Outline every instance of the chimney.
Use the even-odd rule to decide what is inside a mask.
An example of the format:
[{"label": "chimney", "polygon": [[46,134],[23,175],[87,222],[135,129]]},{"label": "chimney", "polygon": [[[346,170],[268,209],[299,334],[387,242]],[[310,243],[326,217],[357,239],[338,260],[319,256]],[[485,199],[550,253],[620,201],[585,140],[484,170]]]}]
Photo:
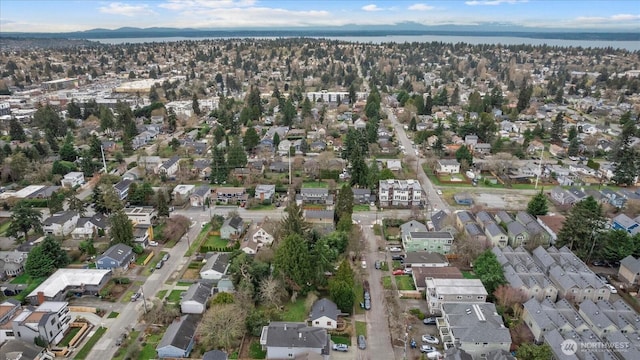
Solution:
[{"label": "chimney", "polygon": [[287,325],[285,322],[284,327],[284,331],[288,330],[287,329]]},{"label": "chimney", "polygon": [[297,334],[299,335],[299,339],[302,339],[302,333],[300,332]]},{"label": "chimney", "polygon": [[37,300],[39,305],[45,302],[45,297],[43,292],[41,291],[37,293]]}]

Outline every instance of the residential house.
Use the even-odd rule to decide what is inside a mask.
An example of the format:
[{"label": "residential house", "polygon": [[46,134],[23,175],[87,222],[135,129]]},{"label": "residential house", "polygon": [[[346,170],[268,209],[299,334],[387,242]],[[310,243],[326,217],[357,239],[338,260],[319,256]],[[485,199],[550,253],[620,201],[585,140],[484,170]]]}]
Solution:
[{"label": "residential house", "polygon": [[623,230],[627,232],[632,236],[640,232],[640,224],[625,214],[622,213],[613,218],[611,228],[615,230]]},{"label": "residential house", "polygon": [[524,211],[521,211],[516,214],[516,220],[520,223],[525,226],[529,238],[528,241],[533,241],[537,244],[547,245],[550,241],[551,237],[549,233],[541,226],[533,216],[528,213]]},{"label": "residential house", "polygon": [[72,211],[62,211],[57,213],[56,213],[44,220],[42,227],[44,234],[62,237],[69,235],[73,230],[75,228],[79,218],[79,213]]},{"label": "residential house", "polygon": [[506,225],[514,221],[513,217],[503,210],[501,210],[495,214],[495,219],[498,224],[502,224]]},{"label": "residential house", "polygon": [[62,340],[71,320],[69,312],[68,303],[60,301],[43,301],[37,308],[25,307],[12,320],[11,326],[15,335],[15,339],[33,343],[37,337],[47,344],[56,344]]},{"label": "residential house", "polygon": [[549,279],[546,274],[546,270],[539,267],[528,252],[522,246],[514,249],[509,246],[502,248],[495,246],[492,251],[503,268],[503,272],[506,280],[512,288],[519,289],[528,297],[540,300],[547,299],[555,302],[558,296],[558,289]]},{"label": "residential house", "polygon": [[196,186],[189,184],[180,184],[175,187],[172,191],[173,204],[178,205],[182,205],[189,201],[191,195],[195,190]]},{"label": "residential house", "polygon": [[582,332],[589,329],[589,326],[570,303],[565,299],[560,299],[557,303],[548,299],[540,300],[533,298],[524,303],[522,315],[523,322],[528,326],[532,333],[536,342],[540,343],[544,341],[545,336],[553,330],[555,330],[562,334],[570,333],[571,331]]},{"label": "residential house", "polygon": [[460,173],[460,163],[455,159],[439,159],[437,162],[436,167],[436,171],[439,173],[456,174]]},{"label": "residential house", "polygon": [[120,200],[123,200],[127,198],[130,185],[134,182],[130,179],[122,179],[121,181],[113,185],[117,195],[119,196]]},{"label": "residential house", "polygon": [[509,245],[513,247],[517,247],[521,245],[526,245],[529,239],[529,234],[525,226],[517,221],[513,221],[507,224],[507,233],[509,240]]},{"label": "residential house", "polygon": [[604,338],[611,333],[620,332],[633,334],[637,337],[640,330],[640,315],[621,299],[612,304],[605,300],[594,302],[591,300],[586,300],[579,304],[579,313],[586,321],[589,325],[591,330],[599,337]]},{"label": "residential house", "polygon": [[119,243],[112,246],[96,259],[96,269],[107,269],[116,272],[123,272],[127,270],[129,266],[135,259],[135,255],[132,248],[125,244]]},{"label": "residential house", "polygon": [[24,271],[24,267],[28,256],[28,252],[15,250],[13,251],[0,251],[0,278],[15,277],[21,275]]},{"label": "residential house", "polygon": [[466,279],[426,279],[426,298],[430,314],[438,314],[442,312],[442,306],[447,303],[481,303],[486,302],[488,294],[480,279]]},{"label": "residential house", "polygon": [[[56,356],[47,349],[31,343],[13,339],[2,341],[0,348],[0,357],[11,360],[11,355],[16,354],[16,356],[20,356],[19,360],[53,360]],[[12,329],[6,331],[13,333]]]},{"label": "residential house", "polygon": [[156,348],[158,358],[162,359],[167,358],[188,358],[194,346],[197,327],[199,322],[199,317],[196,315],[190,314],[188,315],[184,315],[172,322],[167,328],[162,338]]},{"label": "residential house", "polygon": [[245,229],[246,225],[241,217],[237,216],[233,216],[226,219],[220,229],[220,235],[222,239],[235,239],[242,235]]},{"label": "residential house", "polygon": [[444,346],[445,351],[452,348],[456,348],[464,351],[476,359],[488,358],[488,354],[495,351],[509,352],[512,344],[511,336],[509,330],[504,324],[493,303],[444,303],[442,307],[442,317],[437,319],[437,327]]},{"label": "residential house", "polygon": [[112,271],[100,269],[64,268],[56,271],[30,293],[28,294],[27,298],[31,304],[40,304],[46,301],[59,301],[66,298],[67,292],[76,294],[89,295],[97,295],[99,292],[107,283],[111,279]]},{"label": "residential house", "polygon": [[199,179],[202,179],[207,180],[210,178],[211,170],[211,161],[206,159],[196,159],[193,161],[192,172],[197,175]]},{"label": "residential house", "polygon": [[618,208],[623,208],[626,202],[626,198],[625,198],[617,192],[614,191],[608,188],[603,188],[600,192],[607,200],[609,204]]},{"label": "residential house", "polygon": [[208,185],[202,185],[197,187],[189,197],[191,206],[194,207],[204,207],[210,199],[211,195],[211,187]]},{"label": "residential house", "polygon": [[255,195],[254,197],[262,202],[266,201],[271,202],[273,199],[275,195],[275,185],[271,185],[261,184],[256,186],[255,191]]},{"label": "residential house", "polygon": [[296,202],[300,205],[312,204],[333,205],[333,196],[329,192],[327,188],[300,188],[300,194],[296,195]]},{"label": "residential house", "polygon": [[228,356],[224,351],[218,350],[212,350],[205,352],[202,356],[202,360],[228,360]]},{"label": "residential house", "polygon": [[63,178],[61,180],[61,186],[64,188],[74,189],[77,186],[81,186],[85,183],[84,174],[83,172],[72,172],[65,174]]},{"label": "residential house", "polygon": [[450,232],[428,232],[421,231],[417,232],[410,232],[407,236],[402,239],[403,246],[406,252],[419,251],[424,251],[435,252],[443,254],[447,254],[450,252],[453,241],[453,237]]},{"label": "residential house", "polygon": [[412,267],[412,275],[414,285],[418,291],[426,291],[426,281],[430,279],[462,279],[464,278],[460,270],[456,267],[452,266],[430,267],[422,267],[418,266],[416,267]]},{"label": "residential house", "polygon": [[462,211],[457,211],[455,214],[456,221],[456,225],[459,229],[463,229],[467,224],[471,223],[475,223],[475,218],[474,214],[469,211],[464,210]]},{"label": "residential house", "polygon": [[375,196],[373,195],[372,194],[370,189],[364,188],[356,188],[352,189],[354,201],[354,205],[368,205],[375,202],[376,200]]},{"label": "residential house", "polygon": [[214,190],[213,198],[217,203],[226,204],[239,204],[241,205],[245,203],[247,199],[246,191],[244,187],[219,187]]},{"label": "residential house", "polygon": [[410,232],[419,232],[421,231],[425,232],[429,230],[428,229],[426,225],[422,223],[415,220],[411,220],[409,221],[404,223],[400,225],[400,239],[404,238],[404,237],[409,235]]},{"label": "residential house", "polygon": [[149,245],[149,241],[154,239],[153,227],[150,225],[145,225],[135,224],[133,229],[133,233],[134,239],[133,238],[134,245],[140,245],[144,249]]},{"label": "residential house", "polygon": [[308,319],[310,326],[332,330],[338,329],[338,321],[342,313],[335,303],[325,297],[316,301],[313,305]]},{"label": "residential house", "polygon": [[278,162],[274,162],[269,166],[269,170],[273,172],[280,173],[284,173],[289,171],[289,163],[280,161],[276,161]]},{"label": "residential house", "polygon": [[490,143],[478,143],[473,147],[473,151],[475,155],[480,155],[482,158],[482,155],[487,155],[491,154],[492,147]]},{"label": "residential house", "polygon": [[405,267],[409,267],[413,269],[420,267],[445,267],[449,266],[449,262],[445,256],[439,253],[422,251],[417,251],[413,252],[407,252],[405,257],[404,262]]},{"label": "residential house", "polygon": [[322,360],[329,360],[330,356],[330,345],[331,341],[326,329],[315,327],[309,327],[306,323],[286,322],[272,322],[268,325],[263,327],[260,339],[260,343],[267,353],[266,359],[280,359],[303,358],[309,354],[315,354],[320,355]]},{"label": "residential house", "polygon": [[620,267],[618,271],[618,277],[625,280],[628,283],[636,285],[640,283],[640,258],[634,258],[631,254],[620,261]]},{"label": "residential house", "polygon": [[157,173],[158,169],[162,163],[161,157],[157,156],[141,156],[138,162],[138,166],[142,167],[143,168],[148,172]]},{"label": "residential house", "polygon": [[429,229],[429,230],[439,232],[447,231],[453,234],[457,233],[457,230],[455,226],[455,220],[453,216],[449,214],[444,210],[440,210],[431,216],[431,222],[427,224]]},{"label": "residential house", "polygon": [[562,228],[563,224],[566,219],[564,216],[555,214],[556,215],[546,215],[537,217],[537,221],[545,231],[549,234],[550,238],[550,243],[555,244],[558,234]]},{"label": "residential house", "polygon": [[304,210],[304,217],[305,221],[311,224],[314,228],[318,230],[322,233],[329,233],[335,229],[334,222],[334,210]]},{"label": "residential house", "polygon": [[219,280],[226,274],[229,264],[229,253],[215,253],[206,259],[204,266],[200,269],[200,276],[202,279],[215,280]]},{"label": "residential house", "polygon": [[[596,357],[592,351],[578,351],[574,354],[569,355],[565,354],[566,350],[563,353],[563,343],[565,347],[568,341],[572,341],[568,344],[576,343],[578,347],[581,344],[604,344],[603,340],[598,337],[594,332],[588,329],[581,332],[573,331],[562,333],[554,329],[547,333],[544,338],[544,343],[548,345],[552,352],[552,359],[583,360],[599,359],[608,360],[617,360],[620,358],[607,348],[598,349]],[[627,360],[625,356],[621,358]],[[625,354],[625,352],[620,352],[621,354]],[[629,349],[633,349],[632,345]],[[631,358],[628,360],[635,359],[636,358]]]},{"label": "residential house", "polygon": [[161,164],[158,168],[158,174],[164,175],[170,178],[174,176],[177,172],[179,168],[179,164],[180,158],[179,156],[173,156],[173,157],[167,160]]},{"label": "residential house", "polygon": [[77,223],[76,227],[72,233],[72,237],[75,239],[85,239],[91,236],[96,232],[100,235],[102,233],[107,233],[109,229],[109,219],[106,215],[99,213],[95,213],[92,217],[88,218],[80,218]]},{"label": "residential house", "polygon": [[189,288],[183,295],[180,301],[181,311],[184,314],[202,314],[206,311],[207,307],[207,303],[212,294],[212,289],[208,284],[197,282],[192,284]]},{"label": "residential house", "polygon": [[399,160],[392,160],[390,159],[386,161],[386,168],[394,172],[397,172],[402,170],[402,162]]},{"label": "residential house", "polygon": [[485,224],[484,229],[484,233],[488,242],[493,246],[497,246],[503,249],[508,243],[508,235],[504,231],[502,227],[492,221]]},{"label": "residential house", "polygon": [[278,145],[278,150],[277,148],[278,155],[283,156],[289,155],[290,154],[290,150],[293,145],[293,144],[290,140],[284,139],[283,138]]},{"label": "residential house", "polygon": [[397,207],[410,207],[423,205],[424,200],[423,195],[423,191],[419,182],[419,181],[410,179],[408,180],[400,180],[390,179],[388,180],[380,180],[379,185],[379,192],[378,194],[379,206],[384,207],[392,206]]},{"label": "residential house", "polygon": [[128,207],[124,208],[124,212],[132,223],[135,225],[144,225],[151,226],[157,215],[156,209],[153,207],[141,206],[139,207]]}]

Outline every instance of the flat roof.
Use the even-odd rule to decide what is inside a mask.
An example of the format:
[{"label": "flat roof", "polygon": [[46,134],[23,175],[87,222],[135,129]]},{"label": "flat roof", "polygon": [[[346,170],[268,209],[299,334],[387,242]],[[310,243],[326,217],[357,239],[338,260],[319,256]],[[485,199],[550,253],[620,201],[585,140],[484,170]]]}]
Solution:
[{"label": "flat roof", "polygon": [[55,272],[28,295],[30,297],[37,296],[39,292],[43,292],[46,297],[53,297],[69,286],[94,285],[100,284],[104,277],[110,273],[110,270],[96,269],[59,269]]},{"label": "flat roof", "polygon": [[474,294],[472,295],[481,294],[488,295],[487,291],[479,279],[443,279],[435,278],[426,280],[426,284],[428,288],[435,287],[439,295],[440,294],[444,294],[463,295]]}]

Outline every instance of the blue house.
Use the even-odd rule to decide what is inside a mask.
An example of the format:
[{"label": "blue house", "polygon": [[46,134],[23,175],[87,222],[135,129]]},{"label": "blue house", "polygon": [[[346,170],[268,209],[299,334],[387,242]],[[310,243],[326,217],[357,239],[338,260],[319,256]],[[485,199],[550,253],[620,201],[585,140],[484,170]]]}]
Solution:
[{"label": "blue house", "polygon": [[96,259],[96,269],[119,270],[126,271],[130,263],[134,261],[134,255],[133,250],[130,246],[120,243],[112,246]]},{"label": "blue house", "polygon": [[600,191],[600,193],[608,199],[608,203],[615,207],[620,208],[624,207],[626,200],[622,195],[610,189],[606,188]]},{"label": "blue house", "polygon": [[613,218],[612,225],[612,229],[621,230],[627,231],[629,234],[634,235],[640,232],[640,224],[635,220],[624,214],[620,214]]},{"label": "blue house", "polygon": [[158,358],[188,358],[194,346],[196,330],[199,319],[196,315],[183,315],[180,319],[173,322],[169,325],[162,339],[156,348]]}]

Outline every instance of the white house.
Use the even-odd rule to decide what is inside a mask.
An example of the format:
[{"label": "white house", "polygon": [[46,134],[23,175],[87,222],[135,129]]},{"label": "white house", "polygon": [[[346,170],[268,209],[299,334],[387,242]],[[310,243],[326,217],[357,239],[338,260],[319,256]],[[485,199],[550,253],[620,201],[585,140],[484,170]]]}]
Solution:
[{"label": "white house", "polygon": [[152,221],[156,216],[156,212],[155,208],[151,207],[130,207],[123,210],[131,222],[135,225],[152,225]]},{"label": "white house", "polygon": [[436,170],[437,172],[442,173],[456,174],[460,172],[460,163],[455,159],[440,159],[437,161]]},{"label": "white house", "polygon": [[326,329],[314,327],[309,327],[306,323],[288,322],[272,322],[267,326],[263,327],[260,339],[260,343],[267,352],[266,359],[286,359],[297,358],[305,355],[310,358],[308,354],[315,354],[324,360],[329,360],[330,354],[330,338]]},{"label": "white house", "polygon": [[193,283],[189,288],[184,294],[180,302],[181,310],[182,314],[203,314],[207,307],[206,305],[212,293],[212,289],[208,285],[201,283]]},{"label": "white house", "polygon": [[63,211],[54,214],[45,220],[42,227],[45,234],[49,235],[60,236],[65,236],[70,234],[76,226],[79,218],[79,214],[74,211]]},{"label": "white house", "polygon": [[180,157],[178,156],[174,156],[161,164],[158,168],[158,172],[159,174],[163,174],[169,177],[174,176],[178,170]]},{"label": "white house", "polygon": [[173,189],[172,193],[174,204],[179,205],[184,204],[188,200],[195,189],[195,185],[187,184],[180,184]]},{"label": "white house", "polygon": [[200,276],[202,279],[215,280],[220,280],[222,276],[226,274],[229,264],[229,253],[216,253],[209,257],[206,262],[200,271]]},{"label": "white house", "polygon": [[62,187],[67,188],[73,188],[77,186],[81,186],[85,183],[84,174],[83,172],[70,172],[65,175],[61,181],[61,183]]},{"label": "white house", "polygon": [[337,329],[338,323],[338,318],[342,313],[335,303],[330,300],[326,298],[322,298],[314,303],[311,310],[309,317],[310,322],[312,327],[317,327],[327,329]]},{"label": "white house", "polygon": [[255,189],[255,198],[261,201],[271,201],[275,194],[275,185],[257,185]]}]

